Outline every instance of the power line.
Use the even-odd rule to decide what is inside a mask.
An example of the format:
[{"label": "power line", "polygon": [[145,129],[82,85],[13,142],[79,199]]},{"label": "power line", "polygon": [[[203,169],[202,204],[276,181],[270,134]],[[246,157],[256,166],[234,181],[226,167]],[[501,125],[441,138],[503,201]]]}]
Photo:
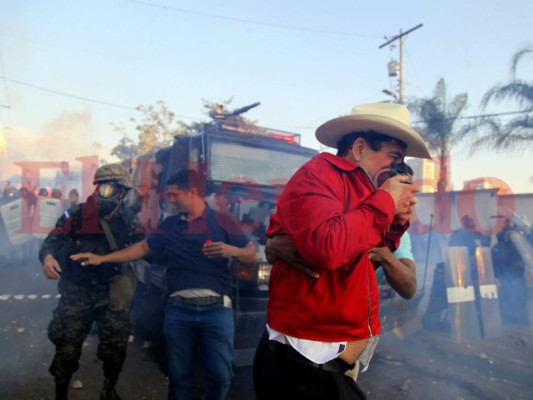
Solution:
[{"label": "power line", "polygon": [[8,78],[4,76],[0,76],[0,78],[13,83],[47,92],[59,95],[89,102],[94,103],[126,109],[138,111],[136,108],[132,107],[109,102],[71,94],[62,92],[55,90],[47,88],[16,80]]},{"label": "power line", "polygon": [[461,117],[455,118],[458,119],[472,119],[484,117],[491,117],[508,115],[512,115],[523,114],[532,112],[532,110],[523,110],[519,111],[513,111],[507,112],[495,113],[479,115]]},{"label": "power line", "polygon": [[[439,121],[453,120],[474,119],[475,119],[487,117],[493,117],[509,115],[514,115],[530,113],[533,111],[530,109],[528,110],[515,111],[496,113],[484,114],[469,116],[463,116],[455,117],[443,118]],[[420,120],[418,121],[414,121],[411,123],[420,123],[427,122],[424,120]]]},{"label": "power line", "polygon": [[[39,90],[46,92],[51,93],[62,96],[99,104],[109,106],[131,110],[140,112],[141,111],[134,107],[109,102],[90,98],[71,94],[39,86],[25,82],[20,81],[5,77],[0,75],[0,79],[24,86]],[[175,114],[177,117],[187,119],[197,120],[201,120],[201,118]]]},{"label": "power line", "polygon": [[[486,117],[492,117],[509,115],[513,115],[531,113],[533,110],[522,110],[520,111],[514,111],[497,113],[483,114],[468,116],[459,117],[453,118],[443,118],[442,121],[456,119],[474,119]],[[315,129],[318,125],[312,126],[299,125],[301,126],[295,126],[290,129]],[[413,124],[427,122],[424,120],[419,120],[417,121],[412,121]]]},{"label": "power line", "polygon": [[[29,83],[13,79],[0,75],[0,79],[24,86],[58,95],[94,103],[115,107],[137,111],[139,111],[137,108],[133,107],[110,102],[90,98],[71,94],[39,86]],[[452,118],[445,118],[442,120],[461,119],[474,119],[486,117],[492,117],[510,115],[515,115],[528,113],[532,110],[522,110],[520,111],[514,111],[467,116]],[[201,120],[201,118],[175,114],[177,117],[186,119],[197,120]],[[296,129],[310,129],[315,128],[310,126],[300,126]],[[422,123],[426,121],[420,120],[418,121],[414,121],[411,123]]]},{"label": "power line", "polygon": [[234,17],[226,16],[203,12],[156,4],[139,0],[126,0],[135,3],[147,6],[164,9],[170,11],[183,13],[212,18],[237,22],[251,24],[283,29],[307,32],[336,35],[369,38],[380,38],[376,36],[348,32],[325,30],[280,24]]}]

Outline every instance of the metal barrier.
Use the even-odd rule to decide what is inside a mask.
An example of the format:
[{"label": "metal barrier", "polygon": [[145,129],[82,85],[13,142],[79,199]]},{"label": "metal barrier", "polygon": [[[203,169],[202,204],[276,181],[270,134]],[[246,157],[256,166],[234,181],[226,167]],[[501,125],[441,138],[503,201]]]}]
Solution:
[{"label": "metal barrier", "polygon": [[444,250],[446,268],[445,269],[445,277],[447,289],[447,299],[450,317],[451,333],[454,341],[459,342],[466,340],[477,340],[481,338],[480,324],[479,324],[475,301],[475,291],[472,276],[472,268],[470,264],[467,247],[449,247]]},{"label": "metal barrier", "polygon": [[0,207],[0,211],[10,243],[14,246],[17,246],[32,240],[31,227],[31,220],[30,211],[23,200],[19,198]]},{"label": "metal barrier", "polygon": [[487,247],[476,247],[475,259],[477,267],[478,287],[477,291],[479,295],[477,300],[479,305],[483,337],[487,339],[501,337],[503,333],[499,304],[498,289],[494,275],[494,271],[490,249]]}]

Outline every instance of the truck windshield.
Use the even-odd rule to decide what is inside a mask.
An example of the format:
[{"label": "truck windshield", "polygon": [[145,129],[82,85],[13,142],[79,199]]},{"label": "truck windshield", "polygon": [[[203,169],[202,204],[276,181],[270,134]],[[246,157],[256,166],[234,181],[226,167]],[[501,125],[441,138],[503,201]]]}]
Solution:
[{"label": "truck windshield", "polygon": [[219,141],[212,141],[210,150],[211,162],[210,174],[209,179],[215,181],[250,181],[256,184],[264,185],[269,184],[279,184],[286,183],[288,180],[298,168],[313,156],[309,154],[296,154],[303,149],[297,146],[292,146],[285,151],[277,149],[268,149],[244,145],[241,143],[231,143]]}]

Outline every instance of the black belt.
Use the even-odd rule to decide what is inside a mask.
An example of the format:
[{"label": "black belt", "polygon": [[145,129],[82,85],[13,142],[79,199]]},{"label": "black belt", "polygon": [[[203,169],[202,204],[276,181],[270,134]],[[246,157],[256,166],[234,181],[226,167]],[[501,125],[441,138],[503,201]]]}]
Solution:
[{"label": "black belt", "polygon": [[176,296],[172,296],[172,298],[185,303],[189,304],[202,306],[215,304],[222,303],[222,296],[216,296],[194,297],[185,297],[178,295],[174,295]]},{"label": "black belt", "polygon": [[343,374],[353,367],[339,358],[336,358],[323,364],[317,364],[302,355],[291,346],[273,340],[269,340],[267,346],[274,352],[285,355],[286,359],[301,364],[314,368],[329,372],[339,373]]}]

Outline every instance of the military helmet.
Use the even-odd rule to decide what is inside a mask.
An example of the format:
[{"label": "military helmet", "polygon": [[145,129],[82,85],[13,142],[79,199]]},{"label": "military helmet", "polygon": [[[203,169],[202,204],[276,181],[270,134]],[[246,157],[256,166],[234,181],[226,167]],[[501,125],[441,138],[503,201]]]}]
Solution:
[{"label": "military helmet", "polygon": [[129,174],[120,164],[108,164],[98,168],[95,173],[93,184],[97,184],[103,182],[108,182],[112,181],[126,188],[130,189],[134,188]]}]

